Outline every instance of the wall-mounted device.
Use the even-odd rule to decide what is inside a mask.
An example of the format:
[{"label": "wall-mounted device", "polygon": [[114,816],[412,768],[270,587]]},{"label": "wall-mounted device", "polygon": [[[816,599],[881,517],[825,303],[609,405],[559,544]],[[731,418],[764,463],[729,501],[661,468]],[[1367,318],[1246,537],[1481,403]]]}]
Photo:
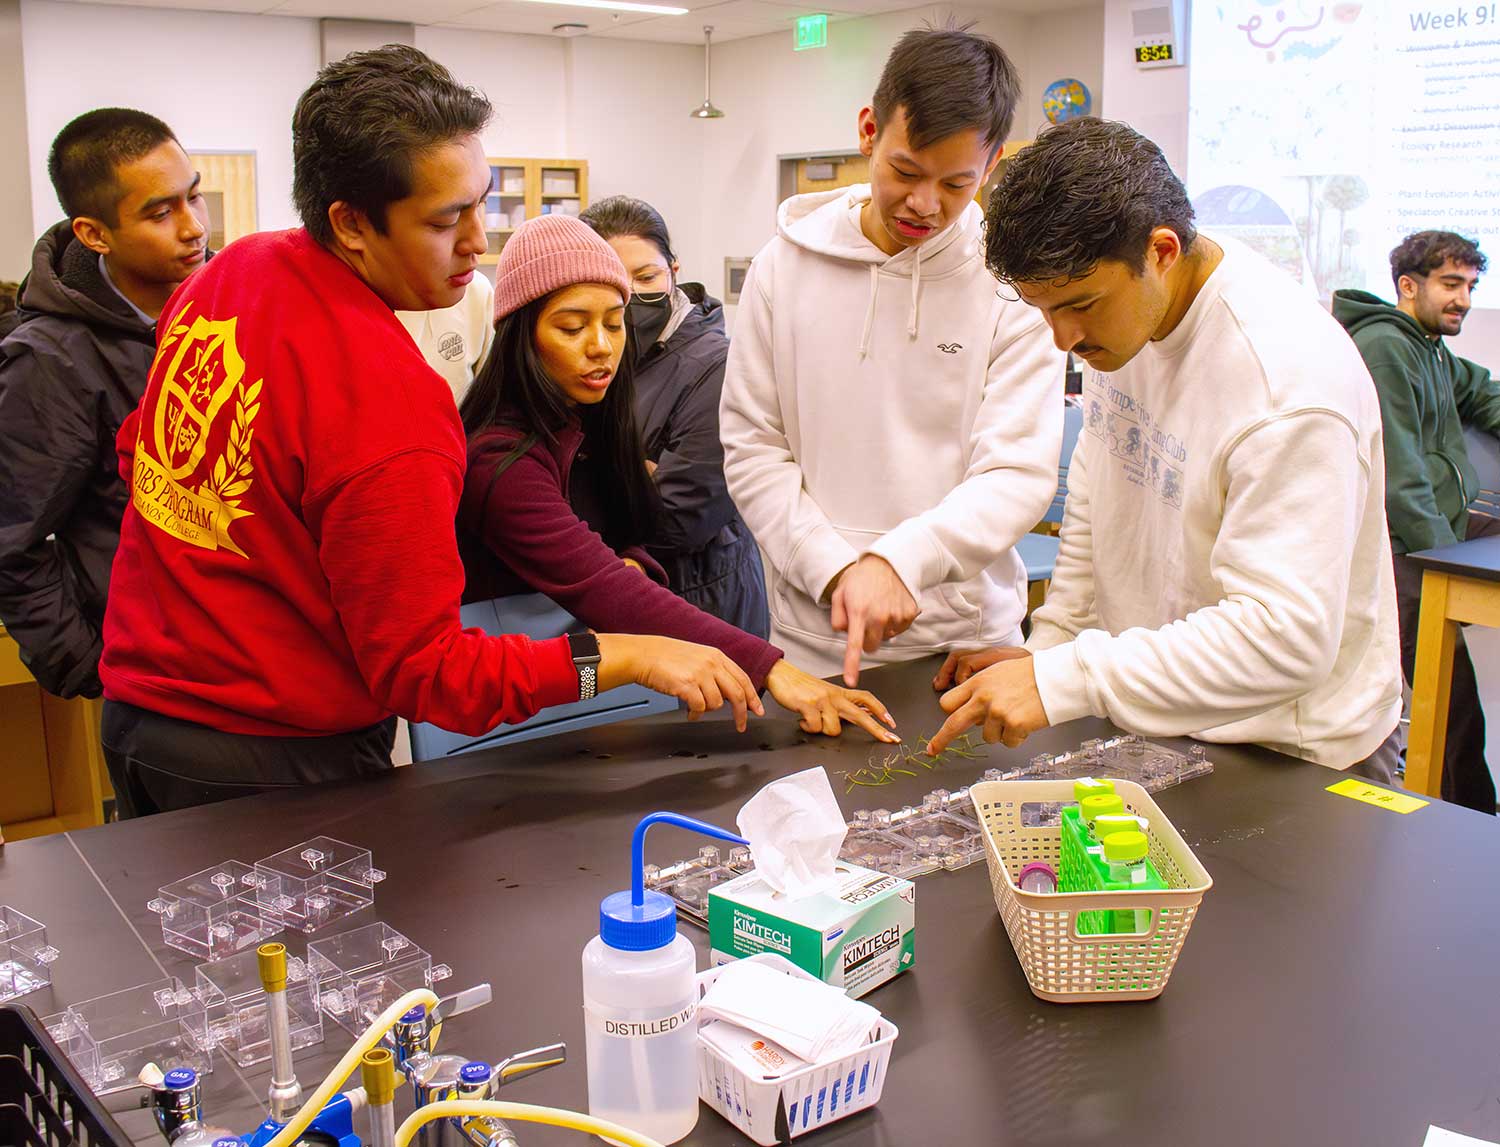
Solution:
[{"label": "wall-mounted device", "polygon": [[1184,0],[1155,0],[1155,2],[1133,5],[1130,11],[1131,25],[1135,65],[1141,69],[1147,69],[1182,66],[1185,62],[1187,35],[1187,7]]},{"label": "wall-mounted device", "polygon": [[725,257],[724,303],[731,305],[738,304],[746,276],[752,259],[740,257]]}]

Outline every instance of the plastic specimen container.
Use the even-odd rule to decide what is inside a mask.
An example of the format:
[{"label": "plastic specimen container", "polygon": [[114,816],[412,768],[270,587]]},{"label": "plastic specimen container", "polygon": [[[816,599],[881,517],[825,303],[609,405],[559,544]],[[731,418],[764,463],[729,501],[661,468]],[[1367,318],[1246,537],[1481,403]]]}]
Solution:
[{"label": "plastic specimen container", "polygon": [[[206,1021],[212,1040],[242,1068],[270,1059],[267,998],[261,983],[256,951],[247,949],[225,959],[199,965],[196,971],[194,993],[206,1008]],[[288,956],[286,998],[293,1052],[323,1042],[323,1016],[317,1005],[316,985],[304,960]]]},{"label": "plastic specimen container", "polygon": [[205,1005],[181,980],[170,977],[78,1003],[43,1020],[50,1034],[99,1095],[139,1086],[138,1075],[145,1064],[154,1063],[164,1070],[185,1066],[205,1075],[213,1070],[212,1041],[207,1026]]},{"label": "plastic specimen container", "polygon": [[308,944],[308,969],[316,985],[317,1000],[322,1011],[352,1034],[361,1034],[370,1021],[407,991],[429,987],[451,975],[451,969],[441,964],[434,966],[430,955],[403,935],[382,922],[376,923],[315,941]]},{"label": "plastic specimen container", "polygon": [[281,931],[281,923],[267,912],[256,898],[254,868],[240,861],[229,860],[161,887],[158,896],[147,903],[147,907],[161,917],[163,942],[202,961],[218,961],[257,944]]},{"label": "plastic specimen container", "polygon": [[47,943],[45,925],[9,906],[0,905],[0,1003],[47,986],[51,981],[50,965],[59,955],[58,950]]},{"label": "plastic specimen container", "polygon": [[374,903],[374,886],[385,878],[386,874],[372,865],[371,851],[321,835],[254,863],[256,895],[263,912],[278,924],[305,933],[313,933]]}]

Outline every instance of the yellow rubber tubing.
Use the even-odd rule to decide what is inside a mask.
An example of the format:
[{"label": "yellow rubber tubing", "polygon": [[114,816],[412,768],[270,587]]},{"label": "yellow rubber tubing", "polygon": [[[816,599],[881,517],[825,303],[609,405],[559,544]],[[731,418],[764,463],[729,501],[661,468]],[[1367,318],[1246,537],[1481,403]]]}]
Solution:
[{"label": "yellow rubber tubing", "polygon": [[631,1147],[664,1147],[658,1141],[618,1124],[562,1109],[503,1101],[452,1100],[438,1102],[421,1107],[405,1120],[396,1131],[395,1147],[408,1147],[423,1125],[444,1118],[489,1116],[508,1121],[540,1123],[604,1137]]},{"label": "yellow rubber tubing", "polygon": [[382,1038],[404,1014],[419,1005],[424,1005],[429,1009],[435,1008],[440,1000],[430,989],[417,989],[407,993],[393,1003],[376,1018],[287,1124],[269,1142],[265,1147],[290,1147],[335,1094],[340,1086],[359,1066],[365,1053],[378,1044]]}]

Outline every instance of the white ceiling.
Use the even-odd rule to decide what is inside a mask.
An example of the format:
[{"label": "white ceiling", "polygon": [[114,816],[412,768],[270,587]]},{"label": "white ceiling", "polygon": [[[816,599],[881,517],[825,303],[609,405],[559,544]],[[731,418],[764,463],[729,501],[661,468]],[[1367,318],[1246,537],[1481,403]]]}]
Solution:
[{"label": "white ceiling", "polygon": [[[691,10],[684,16],[664,16],[512,0],[485,3],[480,0],[111,0],[133,6],[310,17],[379,20],[549,36],[556,25],[575,22],[589,25],[586,35],[682,44],[702,43],[704,24],[712,24],[716,42],[784,32],[790,37],[796,16],[817,12],[828,13],[830,23],[918,6],[919,0],[833,0],[834,7],[821,6],[814,0],[802,7],[766,0],[653,0]],[[988,0],[983,6],[1006,11],[1037,11],[1054,5],[1047,0]]]}]

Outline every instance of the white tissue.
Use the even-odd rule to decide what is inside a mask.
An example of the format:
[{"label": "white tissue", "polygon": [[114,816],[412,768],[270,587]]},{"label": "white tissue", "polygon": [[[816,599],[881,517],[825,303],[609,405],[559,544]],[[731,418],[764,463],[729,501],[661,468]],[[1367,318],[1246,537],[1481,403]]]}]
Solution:
[{"label": "white tissue", "polygon": [[754,960],[741,960],[725,966],[705,993],[697,1011],[700,1025],[716,1019],[748,1030],[772,1042],[799,1059],[814,1064],[827,1064],[854,1053],[869,1042],[870,1035],[880,1020],[880,1013],[872,1006],[849,998],[841,989],[816,981],[795,978]]},{"label": "white tissue", "polygon": [[788,776],[767,785],[742,807],[736,820],[741,835],[748,839],[757,875],[775,890],[794,900],[828,890],[836,881],[835,863],[848,830],[824,768],[819,767]]}]

